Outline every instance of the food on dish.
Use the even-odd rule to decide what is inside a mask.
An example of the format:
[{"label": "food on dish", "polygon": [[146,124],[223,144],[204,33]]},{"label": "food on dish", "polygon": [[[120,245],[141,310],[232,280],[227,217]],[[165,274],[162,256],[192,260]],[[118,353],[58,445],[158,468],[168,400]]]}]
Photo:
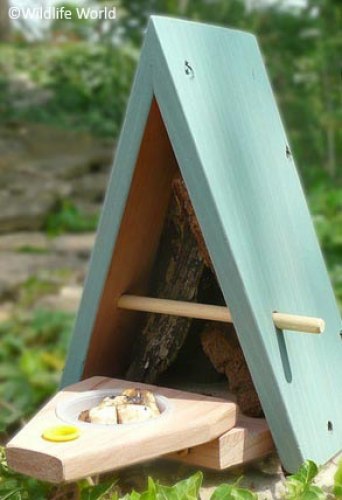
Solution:
[{"label": "food on dish", "polygon": [[121,395],[115,396],[107,396],[96,406],[81,412],[78,418],[81,421],[89,423],[110,425],[141,422],[158,417],[160,413],[154,394],[152,392],[135,388],[124,390]]}]

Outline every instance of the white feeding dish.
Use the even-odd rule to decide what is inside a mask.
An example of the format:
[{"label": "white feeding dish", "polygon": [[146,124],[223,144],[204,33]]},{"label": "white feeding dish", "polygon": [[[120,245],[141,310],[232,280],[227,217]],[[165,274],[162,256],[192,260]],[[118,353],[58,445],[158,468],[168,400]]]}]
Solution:
[{"label": "white feeding dish", "polygon": [[122,426],[147,424],[155,421],[156,417],[158,420],[166,415],[170,411],[171,407],[169,400],[165,397],[158,394],[154,394],[157,405],[160,412],[159,416],[148,419],[142,422],[118,423],[119,424],[111,423],[107,424],[103,423],[93,423],[85,422],[79,419],[80,414],[84,411],[98,406],[104,398],[120,396],[124,389],[106,389],[104,390],[94,390],[81,393],[72,398],[57,404],[56,409],[56,416],[61,420],[67,423],[80,426],[94,426],[103,428],[105,426],[113,428],[119,428]]}]

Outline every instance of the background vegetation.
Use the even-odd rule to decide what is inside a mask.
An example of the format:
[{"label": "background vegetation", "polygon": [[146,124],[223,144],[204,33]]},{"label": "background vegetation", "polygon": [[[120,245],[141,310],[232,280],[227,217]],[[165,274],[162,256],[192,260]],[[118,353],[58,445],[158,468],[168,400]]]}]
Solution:
[{"label": "background vegetation", "polygon": [[[83,129],[97,135],[117,138],[136,65],[148,16],[152,13],[160,13],[229,26],[253,32],[257,35],[290,140],[291,148],[300,172],[338,300],[342,305],[342,196],[340,159],[342,149],[340,59],[342,51],[342,39],[339,31],[342,24],[342,10],[339,0],[308,0],[302,5],[289,7],[288,2],[265,3],[239,0],[144,0],[121,0],[115,3],[118,9],[118,20],[112,23],[83,21],[58,21],[43,27],[36,36],[29,24],[10,26],[5,18],[1,18],[0,73],[0,124],[8,126],[19,122],[38,121],[68,129]],[[16,315],[0,326],[0,434],[3,442],[56,389],[63,364],[73,317],[64,313],[30,310],[30,295],[40,289],[42,283],[29,283],[24,287]],[[96,221],[85,221],[72,207],[65,205],[47,224],[47,232],[80,231],[93,227]],[[19,481],[19,485],[0,498],[32,498],[24,491],[30,486]],[[38,484],[35,498],[46,498],[48,488]],[[100,498],[88,496],[89,485],[82,484],[79,494],[84,498]],[[17,479],[9,476],[3,463],[3,476],[15,483]],[[6,10],[6,0],[0,0],[0,13]]]},{"label": "background vegetation", "polygon": [[[104,22],[76,21],[57,21],[40,33],[42,40],[29,43],[25,40],[25,29],[12,34],[12,42],[1,46],[0,61],[0,121],[5,122],[24,120],[38,120],[68,128],[82,128],[97,134],[117,138],[141,45],[145,26],[150,13],[163,13],[230,26],[253,32],[257,35],[284,120],[292,148],[305,188],[338,298],[342,298],[342,268],[339,262],[342,244],[342,205],[340,160],[342,150],[340,58],[342,51],[342,38],[339,31],[342,24],[342,10],[338,0],[307,0],[304,7],[286,7],[287,2],[270,4],[257,3],[240,0],[191,1],[181,0],[155,0],[145,1],[121,0],[118,4],[118,20],[108,25]],[[38,104],[27,99],[27,87],[44,90],[47,97],[45,102]],[[27,82],[27,86],[12,86],[16,76]]]}]

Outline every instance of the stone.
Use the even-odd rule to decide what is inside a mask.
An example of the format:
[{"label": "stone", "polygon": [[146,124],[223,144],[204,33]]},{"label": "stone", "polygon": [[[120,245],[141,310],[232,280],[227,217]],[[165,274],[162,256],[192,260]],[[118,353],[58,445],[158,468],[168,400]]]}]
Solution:
[{"label": "stone", "polygon": [[101,173],[96,173],[84,175],[81,178],[73,180],[72,186],[73,198],[77,200],[80,199],[85,199],[89,202],[93,202],[98,204],[103,202],[104,196],[105,191],[109,180],[109,172]]},{"label": "stone", "polygon": [[53,275],[54,271],[66,269],[71,272],[76,280],[81,281],[84,279],[86,268],[84,261],[73,257],[66,258],[62,256],[58,256],[50,254],[28,254],[22,253],[0,252],[0,299],[16,299],[20,286],[26,282],[31,277],[39,277],[43,280],[48,281],[53,281]]},{"label": "stone", "polygon": [[326,464],[320,468],[319,474],[315,477],[314,483],[325,491],[327,492],[331,492],[332,486],[334,483],[334,477],[337,470],[339,464],[342,460],[342,451],[330,461]]},{"label": "stone", "polygon": [[201,333],[201,341],[204,352],[218,372],[225,374],[229,382],[229,388],[232,393],[236,395],[238,404],[242,412],[248,416],[257,417],[263,416],[261,405],[256,391],[233,325],[229,325],[217,323],[208,323]]},{"label": "stone", "polygon": [[95,233],[84,233],[82,234],[69,234],[63,235],[51,240],[51,249],[59,254],[66,255],[75,255],[82,258],[88,259],[94,245],[95,239]]},{"label": "stone", "polygon": [[95,241],[95,233],[67,234],[52,238],[41,232],[33,232],[24,232],[9,233],[4,235],[0,235],[0,252],[8,252],[37,253],[55,253],[61,255],[73,255],[82,258],[89,258],[91,252]]},{"label": "stone", "polygon": [[36,303],[35,307],[41,309],[41,308],[51,310],[62,311],[64,312],[75,313],[78,309],[81,298],[82,292],[82,287],[75,285],[71,286],[66,286],[61,288],[58,294],[50,295],[45,295]]},{"label": "stone", "polygon": [[21,109],[30,108],[34,106],[38,107],[47,103],[53,96],[53,92],[49,89],[45,89],[32,80],[29,74],[21,72],[18,72],[9,79],[9,87],[12,106],[16,109]]},{"label": "stone", "polygon": [[30,251],[45,252],[49,251],[50,246],[50,242],[48,237],[44,233],[31,231],[33,232],[25,232],[11,233],[4,235],[0,236],[0,252],[6,251],[13,252],[23,251],[25,250]]},{"label": "stone", "polygon": [[68,199],[77,202],[84,202],[99,205],[102,201],[107,181],[109,167],[112,162],[113,152],[113,142],[94,138],[87,133],[75,131],[67,131],[57,128],[41,124],[22,124],[17,126],[13,123],[12,126],[0,126],[0,234],[20,230],[35,230],[43,228],[47,218],[61,200]]},{"label": "stone", "polygon": [[[73,312],[77,309],[82,291],[79,285],[84,280],[90,254],[93,247],[95,237],[94,233],[76,234],[63,235],[55,238],[49,238],[44,233],[36,232],[19,232],[0,236],[0,299],[16,298],[20,288],[31,276],[49,282],[54,282],[60,291],[56,294],[49,294],[45,297],[40,299],[40,305],[55,309],[67,310]],[[60,273],[60,279],[56,279],[56,271]]]},{"label": "stone", "polygon": [[53,208],[56,202],[57,198],[56,194],[48,190],[44,190],[44,183],[33,184],[26,180],[27,186],[27,190],[23,192],[21,189],[16,192],[4,191],[0,191],[0,233],[6,233],[15,230],[36,230],[42,228],[46,219],[47,215]]},{"label": "stone", "polygon": [[9,320],[11,318],[14,308],[14,304],[11,302],[5,302],[1,304],[0,305],[0,324],[5,322]]}]

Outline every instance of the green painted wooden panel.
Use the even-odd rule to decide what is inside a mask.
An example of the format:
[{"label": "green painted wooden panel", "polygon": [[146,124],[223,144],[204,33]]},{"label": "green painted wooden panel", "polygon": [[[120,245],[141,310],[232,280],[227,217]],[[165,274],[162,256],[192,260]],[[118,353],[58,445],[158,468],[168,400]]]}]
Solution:
[{"label": "green painted wooden panel", "polygon": [[[167,18],[153,17],[150,23],[118,150],[88,277],[65,372],[64,383],[77,380],[81,375],[99,298],[104,282],[126,199],[141,136],[153,93],[156,97],[179,164],[187,186],[227,303],[231,311],[242,347],[284,466],[293,472],[306,457],[322,463],[338,452],[342,444],[342,342],[340,336],[341,320],[293,160],[286,153],[287,140],[256,40],[252,35],[233,30]],[[275,331],[271,315],[274,310],[289,313],[323,317],[326,322],[326,331],[321,336]],[[328,421],[334,429],[329,431]]]},{"label": "green painted wooden panel", "polygon": [[[287,141],[258,47],[254,36],[235,31],[166,19],[157,19],[154,24],[156,37],[163,55],[163,64],[159,64],[154,73],[154,87],[164,120],[202,228],[224,294],[231,311],[243,349],[284,464],[290,470],[294,470],[305,457],[322,462],[338,451],[342,443],[342,344],[339,333],[342,324],[293,161],[286,154]],[[326,331],[322,337],[275,331],[270,313],[274,310],[323,317],[326,322]],[[186,75],[184,60],[194,69],[192,74]],[[333,431],[328,430],[328,421],[333,423]]]}]

